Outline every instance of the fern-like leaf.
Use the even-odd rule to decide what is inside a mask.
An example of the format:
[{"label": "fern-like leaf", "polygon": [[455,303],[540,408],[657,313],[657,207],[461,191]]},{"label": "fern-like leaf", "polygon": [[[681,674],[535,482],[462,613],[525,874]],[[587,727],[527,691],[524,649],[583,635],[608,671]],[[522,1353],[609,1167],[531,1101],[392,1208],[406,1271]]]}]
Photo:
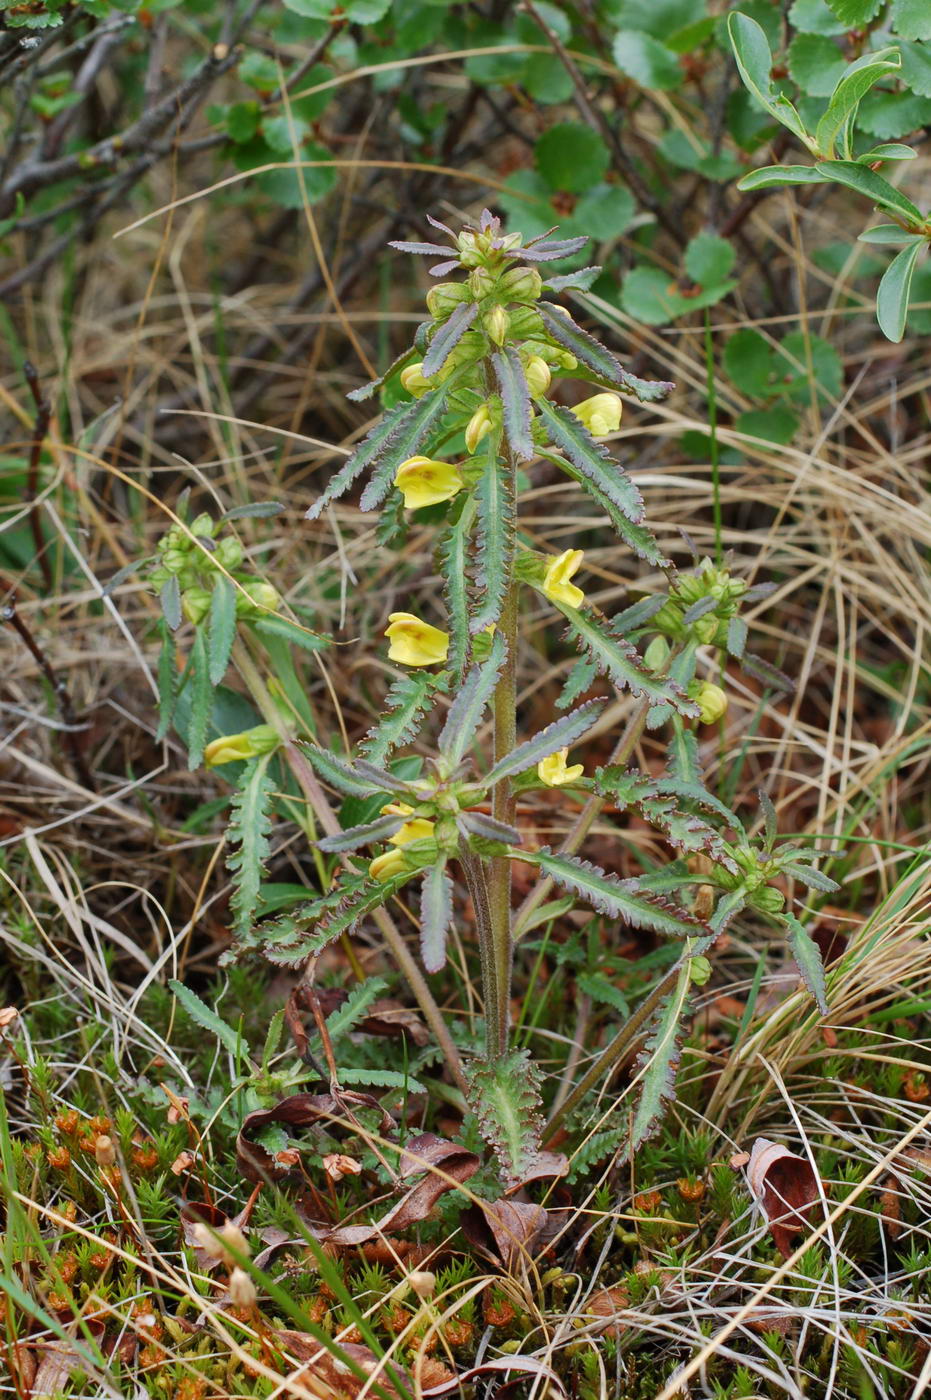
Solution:
[{"label": "fern-like leaf", "polygon": [[478,521],[475,575],[480,592],[480,601],[470,620],[469,629],[474,634],[497,622],[502,610],[513,555],[515,527],[515,505],[508,467],[492,453],[476,490]]},{"label": "fern-like leaf", "polygon": [[440,679],[428,672],[411,672],[400,677],[390,688],[383,702],[383,714],[361,742],[359,750],[371,763],[381,766],[395,749],[411,741],[417,732],[421,717],[430,706],[435,694],[443,687]]},{"label": "fern-like leaf", "polygon": [[420,934],[421,954],[425,970],[429,973],[439,972],[446,963],[446,939],[453,913],[453,883],[446,870],[446,860],[440,860],[425,871],[422,880],[420,906]]},{"label": "fern-like leaf", "polygon": [[561,749],[573,745],[595,723],[604,707],[604,700],[598,699],[587,702],[568,715],[559,718],[499,760],[488,773],[486,781],[490,787],[505,778],[523,772]]},{"label": "fern-like leaf", "polygon": [[231,815],[226,837],[231,849],[227,859],[227,867],[233,875],[234,890],[230,902],[233,919],[233,932],[238,937],[243,937],[250,930],[259,898],[260,888],[270,847],[271,805],[274,786],[268,771],[271,755],[267,754],[252,760],[244,767],[238,787],[232,799]]},{"label": "fern-like leaf", "polygon": [[506,1185],[516,1184],[531,1172],[539,1154],[542,1123],[540,1111],[539,1072],[526,1049],[512,1051],[492,1061],[479,1059],[467,1067],[469,1090],[469,1106],[476,1115],[483,1138],[494,1151]]},{"label": "fern-like leaf", "polygon": [[675,1096],[675,1080],[684,1035],[683,1022],[687,1010],[690,984],[690,969],[687,961],[681,969],[674,989],[661,1005],[645,1048],[637,1062],[637,1069],[642,1072],[640,1094],[631,1129],[630,1147],[632,1152],[656,1131],[666,1106]]},{"label": "fern-like leaf", "polygon": [[649,892],[635,879],[624,880],[579,857],[554,853],[545,847],[525,859],[532,860],[560,886],[580,896],[595,909],[606,916],[621,919],[635,927],[646,928],[668,936],[693,936],[706,930],[704,923],[697,917],[666,898]]},{"label": "fern-like leaf", "polygon": [[444,594],[447,610],[450,636],[448,662],[454,675],[460,679],[467,663],[470,641],[469,592],[468,568],[471,533],[475,522],[476,505],[473,496],[468,496],[464,500],[457,517],[439,543],[438,554],[440,571],[444,581]]},{"label": "fern-like leaf", "polygon": [[512,345],[492,355],[492,361],[503,408],[503,421],[504,433],[513,458],[518,462],[531,461],[536,451],[531,433],[532,413],[530,394],[525,371],[518,352]]},{"label": "fern-like leaf", "polygon": [[613,635],[606,623],[597,620],[590,614],[561,603],[556,603],[570,624],[566,635],[577,643],[600,674],[607,676],[618,689],[629,689],[634,696],[645,696],[655,705],[670,705],[684,715],[697,718],[698,708],[684,693],[681,687],[671,677],[657,677],[645,668],[635,648],[625,640]]},{"label": "fern-like leaf", "polygon": [[614,355],[562,312],[560,308],[547,302],[538,302],[537,308],[550,339],[564,349],[568,350],[605,385],[631,393],[642,402],[653,402],[666,398],[675,386],[669,381],[645,381],[631,374],[622,367]]},{"label": "fern-like leaf", "polygon": [[635,484],[602,444],[595,439],[582,421],[566,408],[542,398],[537,403],[538,411],[547,428],[552,442],[569,460],[586,481],[597,487],[599,501],[605,497],[632,523],[641,523],[644,513],[643,500]]}]

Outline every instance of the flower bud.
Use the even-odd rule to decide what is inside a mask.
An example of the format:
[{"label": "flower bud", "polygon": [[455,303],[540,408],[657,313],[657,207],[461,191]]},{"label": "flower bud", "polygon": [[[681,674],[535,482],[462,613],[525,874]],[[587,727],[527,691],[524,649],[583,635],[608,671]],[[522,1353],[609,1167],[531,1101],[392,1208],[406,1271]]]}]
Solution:
[{"label": "flower bud", "polygon": [[474,412],[465,430],[465,444],[470,454],[474,454],[481,440],[492,430],[493,422],[491,413],[487,404],[483,403]]},{"label": "flower bud", "polygon": [[255,1307],[257,1300],[257,1291],[253,1282],[247,1273],[241,1268],[237,1266],[231,1272],[228,1286],[230,1299],[234,1306],[246,1309],[251,1309]]},{"label": "flower bud", "polygon": [[390,881],[408,869],[402,850],[395,848],[380,855],[371,861],[368,871],[369,875],[378,882],[384,883]]},{"label": "flower bud", "polygon": [[261,724],[241,733],[219,737],[206,746],[204,752],[204,760],[209,768],[236,761],[244,761],[273,751],[278,747],[280,740],[278,733],[271,725]]},{"label": "flower bud", "polygon": [[483,255],[479,245],[478,236],[471,230],[465,230],[456,237],[456,245],[460,255],[459,259],[462,266],[474,268],[480,264]]},{"label": "flower bud", "polygon": [[208,513],[205,512],[198,515],[190,525],[191,535],[209,538],[213,538],[218,527],[218,522],[215,522]]},{"label": "flower bud", "polygon": [[706,985],[711,976],[712,970],[712,965],[708,958],[699,954],[691,959],[689,965],[689,978],[698,987]]},{"label": "flower bud", "polygon": [[188,567],[189,561],[188,552],[178,548],[169,548],[164,551],[162,558],[162,566],[172,574],[178,574],[184,569]]},{"label": "flower bud", "polygon": [[219,542],[212,558],[216,563],[220,565],[228,572],[232,571],[239,567],[243,558],[243,548],[239,540],[234,536],[228,535]]},{"label": "flower bud", "polygon": [[483,316],[483,326],[487,334],[494,344],[502,347],[507,337],[510,326],[510,317],[503,307],[497,305]]},{"label": "flower bud", "polygon": [[238,593],[236,601],[236,610],[237,616],[249,618],[261,617],[267,612],[276,610],[281,601],[281,596],[271,584],[259,579],[248,579],[241,585],[244,593]]},{"label": "flower bud", "polygon": [[699,706],[701,723],[712,724],[722,719],[728,709],[728,697],[724,690],[714,683],[703,681],[699,687],[695,698]]},{"label": "flower bud", "polygon": [[750,899],[751,904],[763,912],[774,914],[781,913],[785,906],[786,898],[783,892],[773,886],[763,885],[754,892]]},{"label": "flower bud", "polygon": [[419,398],[434,386],[422,373],[422,362],[417,362],[403,369],[400,375],[400,381],[404,389],[415,398]]},{"label": "flower bud", "polygon": [[470,291],[468,286],[463,283],[446,282],[431,287],[426,296],[426,302],[428,309],[435,320],[446,320],[457,305],[470,299]]},{"label": "flower bud", "polygon": [[525,367],[525,373],[530,395],[535,398],[544,395],[551,384],[551,373],[548,365],[542,357],[534,355],[530,357]]},{"label": "flower bud", "polygon": [[408,1277],[408,1282],[415,1295],[421,1299],[429,1299],[434,1293],[436,1286],[436,1275],[430,1271],[422,1270],[415,1270]]},{"label": "flower bud", "polygon": [[533,302],[541,297],[543,286],[542,277],[536,269],[528,267],[515,267],[506,272],[501,280],[501,290],[503,295],[512,300],[523,302]]},{"label": "flower bud", "polygon": [[218,1241],[221,1247],[221,1257],[228,1268],[234,1267],[237,1259],[231,1251],[235,1251],[238,1256],[248,1256],[250,1252],[250,1246],[241,1229],[228,1219],[217,1232]]},{"label": "flower bud", "polygon": [[469,273],[468,284],[469,292],[474,300],[480,300],[488,296],[494,291],[497,284],[496,276],[486,267],[480,266],[475,268]]},{"label": "flower bud", "polygon": [[668,660],[670,653],[670,649],[665,637],[660,635],[653,638],[645,650],[643,657],[644,664],[650,671],[657,673],[664,667]]},{"label": "flower bud", "polygon": [[212,595],[208,590],[198,586],[193,586],[184,590],[182,597],[182,611],[187,620],[196,626],[200,624],[206,616],[210,608]]}]

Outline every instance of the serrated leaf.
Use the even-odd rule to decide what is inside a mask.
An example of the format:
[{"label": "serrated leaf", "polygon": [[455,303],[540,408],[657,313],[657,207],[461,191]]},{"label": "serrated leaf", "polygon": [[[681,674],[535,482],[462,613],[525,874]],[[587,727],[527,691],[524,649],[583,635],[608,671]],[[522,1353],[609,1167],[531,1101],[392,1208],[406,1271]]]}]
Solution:
[{"label": "serrated leaf", "polygon": [[924,245],[922,241],[913,243],[901,250],[892,261],[881,279],[877,294],[876,314],[878,323],[884,335],[893,343],[899,343],[904,335],[907,318],[911,285],[917,261]]},{"label": "serrated leaf", "polygon": [[601,136],[591,128],[575,122],[561,122],[549,128],[537,141],[534,150],[534,159],[537,170],[552,191],[583,193],[599,182],[610,165],[610,154]]},{"label": "serrated leaf", "polygon": [[476,581],[481,591],[480,600],[469,621],[469,631],[474,634],[484,630],[500,618],[510,578],[514,547],[515,525],[515,502],[512,488],[510,467],[498,458],[492,449],[475,493],[478,524],[475,554]]},{"label": "serrated leaf", "polygon": [[404,823],[404,817],[396,815],[385,815],[371,822],[348,828],[341,832],[317,841],[317,848],[327,853],[341,853],[355,850],[368,844],[384,841],[397,834]]},{"label": "serrated leaf", "polygon": [[812,889],[826,893],[836,892],[840,887],[835,881],[810,865],[780,862],[783,873]]},{"label": "serrated leaf", "polygon": [[363,402],[372,397],[376,391],[382,388],[386,382],[408,364],[413,362],[420,353],[415,346],[411,346],[400,354],[391,364],[383,375],[347,393],[346,398],[353,402]]},{"label": "serrated leaf", "polygon": [[[279,966],[297,966],[305,963],[310,956],[315,955],[344,933],[351,933],[358,923],[366,914],[388,902],[392,894],[416,873],[410,870],[391,881],[381,883],[364,876],[343,878],[338,886],[326,896],[305,908],[272,923],[263,924],[257,933],[265,958]],[[302,926],[311,923],[310,929]]]},{"label": "serrated leaf", "polygon": [[827,36],[810,33],[797,33],[790,44],[787,53],[787,60],[790,73],[794,81],[811,96],[828,97],[834,91],[837,81],[845,75],[848,66],[843,54],[836,44]]},{"label": "serrated leaf", "polygon": [[437,328],[422,361],[422,374],[426,379],[441,371],[449,356],[458,344],[475,319],[479,309],[477,302],[459,302],[454,308],[448,319]]},{"label": "serrated leaf", "polygon": [[748,625],[744,619],[736,615],[729,619],[728,624],[726,646],[729,655],[739,660],[744,655],[748,632]]},{"label": "serrated leaf", "polygon": [[194,1022],[209,1032],[235,1057],[250,1055],[249,1045],[238,1031],[227,1023],[194,992],[182,983],[173,979],[169,979],[168,986],[187,1014]]},{"label": "serrated leaf", "polygon": [[686,728],[677,716],[673,720],[672,736],[668,752],[668,760],[671,774],[682,783],[702,785],[702,778],[699,759],[699,747],[697,737],[693,731]]},{"label": "serrated leaf", "polygon": [[675,1080],[684,1032],[682,1023],[687,1009],[690,984],[689,965],[685,964],[680,972],[675,988],[662,1005],[653,1023],[653,1029],[637,1065],[641,1088],[631,1128],[630,1150],[634,1151],[658,1128],[666,1104],[675,1098]]},{"label": "serrated leaf", "polygon": [[531,1172],[539,1153],[542,1122],[540,1111],[539,1072],[527,1049],[513,1050],[493,1061],[475,1060],[466,1070],[469,1087],[469,1106],[476,1115],[483,1138],[493,1149],[506,1184],[517,1184]]},{"label": "serrated leaf", "polygon": [[574,664],[556,702],[556,709],[566,709],[591,687],[597,675],[597,667],[586,657],[581,657]]},{"label": "serrated leaf", "polygon": [[646,670],[635,648],[625,640],[614,636],[605,623],[598,622],[590,615],[561,603],[555,603],[569,623],[569,635],[574,637],[601,674],[606,675],[618,689],[629,689],[634,696],[646,696],[654,704],[670,704],[681,713],[691,717],[697,717],[697,706],[687,698],[678,686],[668,678],[656,677]]},{"label": "serrated leaf", "polygon": [[643,500],[637,487],[604,446],[595,439],[581,420],[567,409],[546,399],[539,399],[537,409],[540,417],[546,425],[551,441],[565,455],[581,477],[583,486],[589,482],[597,488],[599,504],[607,498],[632,524],[642,522],[644,512]]},{"label": "serrated leaf", "polygon": [[230,820],[226,835],[229,851],[226,864],[233,877],[233,893],[230,900],[233,932],[236,937],[248,935],[259,900],[261,883],[265,873],[265,863],[270,850],[271,808],[274,786],[268,771],[271,755],[267,754],[251,760],[245,765],[232,800]]},{"label": "serrated leaf", "polygon": [[241,519],[271,518],[285,511],[285,506],[282,502],[264,501],[259,501],[245,504],[231,508],[220,516],[220,522],[225,523]]},{"label": "serrated leaf", "polygon": [[488,658],[470,670],[454,699],[438,741],[438,748],[451,769],[455,768],[471,747],[493,694],[506,654],[506,646],[501,632],[493,636]]},{"label": "serrated leaf", "polygon": [[669,90],[682,85],[683,73],[676,54],[648,33],[631,29],[618,30],[614,39],[612,51],[615,63],[622,72],[642,87],[649,89]]},{"label": "serrated leaf", "polygon": [[427,1095],[428,1089],[410,1073],[387,1069],[378,1069],[337,1065],[339,1082],[345,1085],[356,1084],[382,1088],[395,1088],[409,1095]]},{"label": "serrated leaf", "polygon": [[579,484],[593,501],[597,503],[611,522],[615,530],[638,557],[658,567],[666,567],[670,562],[663,552],[648,525],[632,523],[627,517],[601,489],[595,481],[583,475],[581,471],[565,458],[555,453],[541,451],[541,455],[559,467],[566,475]]},{"label": "serrated leaf", "polygon": [[[348,796],[370,798],[375,791],[382,790],[387,793],[395,792],[399,786],[398,781],[387,771],[376,769],[381,776],[375,783],[370,776],[372,765],[364,772],[358,771],[354,765],[324,749],[309,743],[301,743],[297,746],[305,753],[318,775],[327,783]],[[383,780],[384,788],[378,787]]]},{"label": "serrated leaf", "polygon": [[771,851],[778,835],[778,826],[776,810],[768,794],[762,788],[758,793],[758,798],[764,818],[764,827],[767,849]]},{"label": "serrated leaf", "polygon": [[848,28],[861,28],[870,22],[880,10],[886,0],[828,0],[829,6],[838,19]]},{"label": "serrated leaf", "polygon": [[412,740],[417,731],[418,722],[439,689],[437,678],[430,673],[414,671],[403,675],[393,683],[382,704],[382,715],[361,742],[359,751],[372,763],[381,766],[394,749]]},{"label": "serrated leaf", "polygon": [[924,219],[918,208],[880,175],[855,161],[820,161],[816,168],[827,178],[850,188],[870,199],[877,206],[898,215],[908,225],[920,226]]},{"label": "serrated leaf", "polygon": [[672,902],[644,890],[636,879],[623,880],[578,857],[553,853],[546,847],[526,858],[535,863],[560,886],[580,896],[600,913],[610,917],[621,919],[635,927],[645,928],[672,937],[690,937],[705,929],[701,920]]},{"label": "serrated leaf", "polygon": [[268,614],[249,623],[259,639],[269,638],[280,639],[312,653],[331,645],[330,638],[314,632],[288,618],[274,614]]},{"label": "serrated leaf", "polygon": [[629,387],[622,367],[614,355],[597,340],[586,332],[556,306],[546,302],[539,302],[536,309],[550,338],[558,345],[574,354],[577,360],[617,388]]},{"label": "serrated leaf", "polygon": [[453,916],[453,883],[446,870],[446,860],[440,860],[425,871],[421,887],[420,912],[420,942],[423,965],[428,974],[441,971],[446,961],[446,938]]},{"label": "serrated leaf", "polygon": [[449,644],[448,663],[454,675],[461,676],[468,654],[470,633],[469,597],[468,588],[469,544],[477,509],[474,497],[470,495],[465,499],[458,515],[440,541],[438,548],[440,569],[444,582],[444,592],[449,628]]},{"label": "serrated leaf", "polygon": [[630,1005],[622,990],[604,976],[597,973],[581,973],[575,978],[577,990],[589,997],[595,1002],[613,1007],[626,1020],[630,1015]]},{"label": "serrated leaf", "polygon": [[503,408],[503,424],[505,437],[516,462],[529,462],[536,454],[531,432],[532,413],[530,396],[525,370],[515,347],[509,346],[492,354],[492,362]]},{"label": "serrated leaf", "polygon": [[568,715],[559,718],[496,762],[485,780],[490,787],[505,778],[513,776],[535,766],[543,759],[576,742],[595,722],[603,710],[605,701],[601,699],[589,701]]},{"label": "serrated leaf", "polygon": [[181,593],[178,578],[174,573],[163,584],[160,591],[160,599],[163,616],[171,631],[178,631],[182,621]]},{"label": "serrated leaf", "polygon": [[521,840],[520,832],[514,827],[478,810],[465,810],[457,816],[457,825],[463,834],[476,837],[482,842],[492,842],[502,846],[519,845]]},{"label": "serrated leaf", "polygon": [[162,618],[159,623],[161,638],[157,675],[158,685],[159,720],[155,741],[160,744],[165,738],[171,726],[177,698],[179,680],[176,662],[176,647],[167,624]]},{"label": "serrated leaf", "polygon": [[551,293],[557,293],[567,290],[588,290],[592,285],[602,270],[600,266],[593,266],[580,269],[564,275],[555,275],[547,277],[544,282],[544,288]]},{"label": "serrated leaf", "polygon": [[363,512],[371,511],[380,505],[390,490],[397,470],[401,463],[417,453],[440,423],[445,412],[449,395],[465,371],[465,367],[461,367],[441,385],[426,394],[409,406],[408,413],[378,456],[371,478],[361,494],[359,506]]},{"label": "serrated leaf", "polygon": [[827,1015],[829,1010],[826,997],[825,975],[822,957],[818,946],[805,927],[788,911],[779,916],[788,931],[790,949],[802,977],[822,1014]]},{"label": "serrated leaf", "polygon": [[685,249],[684,258],[685,271],[692,280],[706,289],[723,283],[730,273],[736,260],[736,250],[729,240],[706,230],[692,238]]},{"label": "serrated leaf", "polygon": [[226,672],[236,632],[236,590],[231,580],[221,574],[215,581],[210,606],[208,644],[210,682],[215,686],[221,682]]},{"label": "serrated leaf", "polygon": [[204,629],[200,627],[196,632],[189,663],[189,674],[187,683],[190,687],[191,709],[188,730],[188,769],[193,772],[202,762],[212,707],[213,695]]},{"label": "serrated leaf", "polygon": [[899,38],[907,40],[931,40],[931,9],[925,0],[892,0],[892,16],[894,25]]}]

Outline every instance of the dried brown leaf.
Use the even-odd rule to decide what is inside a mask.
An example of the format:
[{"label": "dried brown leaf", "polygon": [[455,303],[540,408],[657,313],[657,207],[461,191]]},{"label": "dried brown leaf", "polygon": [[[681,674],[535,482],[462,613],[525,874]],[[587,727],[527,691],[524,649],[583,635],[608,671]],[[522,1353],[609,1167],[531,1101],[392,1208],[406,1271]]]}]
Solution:
[{"label": "dried brown leaf", "polygon": [[808,1223],[811,1207],[821,1194],[819,1182],[808,1159],[793,1153],[782,1145],[761,1137],[754,1142],[747,1168],[747,1177],[750,1191],[761,1207],[776,1247],[784,1257],[788,1257],[797,1243],[794,1239]]}]

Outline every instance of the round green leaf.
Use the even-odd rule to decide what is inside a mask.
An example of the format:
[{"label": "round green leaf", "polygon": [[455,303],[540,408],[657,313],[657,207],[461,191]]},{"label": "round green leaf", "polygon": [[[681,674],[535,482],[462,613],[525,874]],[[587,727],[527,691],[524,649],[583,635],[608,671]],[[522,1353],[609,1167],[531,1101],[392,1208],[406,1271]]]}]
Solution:
[{"label": "round green leaf", "polygon": [[685,250],[684,261],[686,271],[691,279],[703,287],[710,288],[724,281],[730,273],[736,258],[736,251],[730,242],[724,238],[709,232],[703,232],[692,239]]},{"label": "round green leaf", "polygon": [[728,339],[724,351],[724,367],[729,377],[738,389],[752,398],[768,397],[776,388],[771,382],[776,372],[777,358],[776,352],[759,332],[748,328],[738,331]]},{"label": "round green leaf", "polygon": [[902,64],[901,75],[903,80],[915,94],[926,97],[931,97],[931,47],[918,42],[900,44]]},{"label": "round green leaf", "polygon": [[805,33],[796,35],[788,49],[788,65],[793,80],[810,96],[829,97],[848,66],[836,44],[826,36]]},{"label": "round green leaf", "polygon": [[840,21],[848,28],[859,28],[871,21],[877,14],[886,0],[828,0],[831,9]]},{"label": "round green leaf", "polygon": [[579,225],[595,239],[607,239],[620,236],[630,225],[636,213],[636,203],[634,197],[626,187],[604,184],[599,184],[580,199],[573,214],[573,222]]},{"label": "round green leaf", "polygon": [[846,27],[830,10],[825,0],[794,0],[788,15],[790,24],[799,32],[826,35],[844,34]]},{"label": "round green leaf", "polygon": [[674,89],[681,84],[683,73],[675,53],[650,35],[642,31],[622,30],[616,34],[613,46],[614,60],[620,71],[644,88]]},{"label": "round green leaf", "polygon": [[785,445],[791,442],[797,430],[799,421],[796,415],[784,405],[779,404],[767,409],[750,411],[739,415],[734,424],[737,431],[766,442]]},{"label": "round green leaf", "polygon": [[552,190],[582,193],[602,178],[610,162],[609,152],[600,136],[589,128],[578,123],[567,122],[554,125],[540,138],[535,147],[535,163],[540,174]]},{"label": "round green leaf", "polygon": [[926,0],[893,0],[892,9],[892,18],[899,37],[903,39],[931,40],[931,7]]},{"label": "round green leaf", "polygon": [[905,137],[931,122],[931,100],[908,92],[890,93],[873,91],[862,101],[858,113],[858,127],[878,140],[891,141]]}]

